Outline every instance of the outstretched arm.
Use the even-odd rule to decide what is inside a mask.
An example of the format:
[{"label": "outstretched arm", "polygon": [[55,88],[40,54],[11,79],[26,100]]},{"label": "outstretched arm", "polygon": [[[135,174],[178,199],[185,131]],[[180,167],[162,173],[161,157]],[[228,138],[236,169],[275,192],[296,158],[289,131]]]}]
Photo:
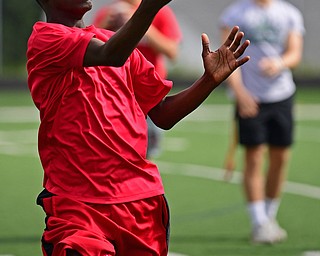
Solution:
[{"label": "outstretched arm", "polygon": [[248,39],[241,45],[241,41],[244,35],[243,32],[239,32],[239,27],[234,27],[223,45],[217,50],[213,52],[209,48],[210,43],[207,34],[202,34],[202,43],[203,47],[202,56],[204,67],[204,73],[193,85],[177,94],[167,97],[149,112],[149,116],[157,126],[163,129],[169,129],[175,125],[179,121],[199,106],[221,82],[225,80],[232,72],[249,60],[248,56],[240,58],[249,44]]},{"label": "outstretched arm", "polygon": [[148,29],[157,13],[164,5],[168,4],[171,0],[143,0],[136,11],[126,24],[119,29],[114,36],[111,37],[106,43],[94,38],[90,42],[87,49],[84,60],[84,66],[96,66],[100,65],[111,66],[122,66],[135,48]]}]

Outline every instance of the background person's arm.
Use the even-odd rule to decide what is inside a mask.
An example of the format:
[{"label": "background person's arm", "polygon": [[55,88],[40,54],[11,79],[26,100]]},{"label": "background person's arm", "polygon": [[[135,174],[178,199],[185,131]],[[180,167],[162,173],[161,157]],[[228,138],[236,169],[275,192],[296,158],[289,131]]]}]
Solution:
[{"label": "background person's arm", "polygon": [[278,75],[282,70],[287,69],[292,69],[296,67],[300,62],[302,58],[303,46],[303,36],[299,33],[293,31],[289,33],[286,44],[286,48],[283,54],[277,58],[263,58],[259,64],[260,68],[264,75],[272,77]]}]

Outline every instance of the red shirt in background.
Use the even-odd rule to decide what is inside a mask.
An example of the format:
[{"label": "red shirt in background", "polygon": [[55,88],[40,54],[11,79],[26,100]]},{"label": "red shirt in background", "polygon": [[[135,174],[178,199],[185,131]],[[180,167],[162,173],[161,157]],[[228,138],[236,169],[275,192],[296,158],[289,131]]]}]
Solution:
[{"label": "red shirt in background", "polygon": [[[182,38],[182,34],[176,18],[172,10],[169,6],[164,6],[157,14],[151,25],[156,28],[165,36],[170,39],[179,43]],[[156,70],[162,78],[167,78],[167,70],[164,56],[160,53],[155,52],[154,50],[142,41],[137,47],[146,58],[148,60],[154,65]]]},{"label": "red shirt in background", "polygon": [[[153,20],[152,25],[160,31],[163,35],[179,44],[182,38],[182,33],[180,27],[173,11],[169,6],[164,6],[157,14]],[[146,43],[142,40],[138,47],[137,47],[142,53],[146,58],[148,60],[154,65],[157,72],[163,78],[167,78],[167,70],[164,55],[155,51]],[[98,27],[102,22],[108,14],[108,6],[107,6],[100,9],[97,13],[94,19],[93,24]]]}]

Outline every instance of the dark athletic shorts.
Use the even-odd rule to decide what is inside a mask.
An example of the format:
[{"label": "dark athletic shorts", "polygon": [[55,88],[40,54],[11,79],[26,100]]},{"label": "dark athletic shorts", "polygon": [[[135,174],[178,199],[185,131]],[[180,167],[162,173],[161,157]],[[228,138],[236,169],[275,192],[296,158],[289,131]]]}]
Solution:
[{"label": "dark athletic shorts", "polygon": [[169,222],[169,213],[167,203],[163,195],[127,203],[107,205],[101,204],[90,204],[72,200],[61,196],[51,196],[47,197],[42,194],[38,199],[38,203],[42,206],[46,214],[46,228],[43,234],[42,241],[42,247],[43,255],[48,256],[66,256],[66,250],[75,250],[82,256],[167,256],[168,252]]},{"label": "dark athletic shorts", "polygon": [[265,103],[259,104],[259,112],[257,116],[253,118],[241,118],[236,110],[236,118],[238,119],[239,139],[239,143],[242,145],[253,146],[263,144],[267,144],[275,146],[290,146],[293,142],[293,128],[294,124],[293,111],[293,96],[283,101],[274,103]]}]

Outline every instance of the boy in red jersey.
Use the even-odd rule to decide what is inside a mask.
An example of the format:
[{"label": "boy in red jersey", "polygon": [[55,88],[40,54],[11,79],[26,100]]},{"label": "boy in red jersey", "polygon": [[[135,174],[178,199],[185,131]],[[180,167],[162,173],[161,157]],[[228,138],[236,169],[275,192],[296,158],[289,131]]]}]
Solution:
[{"label": "boy in red jersey", "polygon": [[171,0],[143,0],[132,17],[117,33],[84,25],[82,16],[93,7],[90,0],[37,0],[47,15],[47,22],[36,22],[28,42],[28,85],[34,102],[40,113],[41,124],[39,129],[38,144],[40,158],[44,169],[44,190],[39,196],[37,201],[43,208],[47,216],[45,229],[42,240],[43,254],[49,256],[81,255],[86,256],[146,256],[150,255],[166,256],[168,252],[168,233],[169,215],[160,174],[155,164],[146,159],[146,115],[150,117],[156,125],[163,129],[169,129],[200,105],[213,90],[237,68],[249,60],[249,57],[240,58],[250,42],[240,43],[243,36],[237,26],[233,29],[225,43],[215,52],[210,51],[208,36],[202,34],[204,73],[193,85],[176,95],[166,96],[172,87],[172,82],[161,78],[151,65],[135,47],[150,25],[154,17],[161,8]]}]

